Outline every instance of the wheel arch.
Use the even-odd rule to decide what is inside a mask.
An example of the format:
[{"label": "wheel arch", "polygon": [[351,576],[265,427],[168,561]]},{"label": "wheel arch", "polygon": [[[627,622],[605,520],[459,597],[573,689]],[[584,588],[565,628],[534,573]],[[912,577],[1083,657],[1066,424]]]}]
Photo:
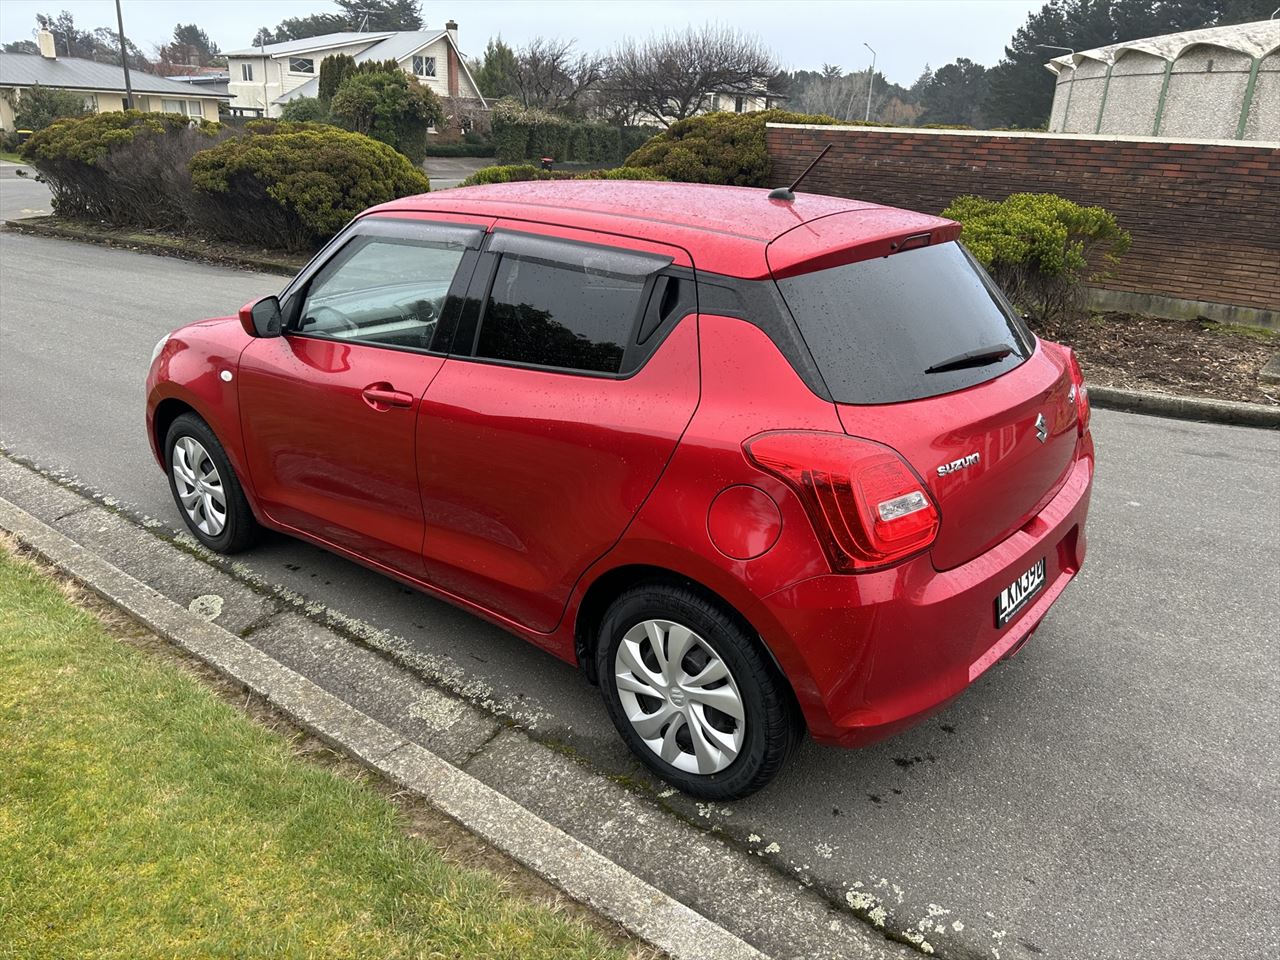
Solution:
[{"label": "wheel arch", "polygon": [[592,684],[598,684],[594,653],[600,625],[608,608],[615,599],[627,591],[643,584],[656,583],[668,584],[691,590],[718,606],[744,630],[745,634],[753,640],[776,670],[797,707],[799,699],[791,679],[783,668],[761,632],[739,608],[720,593],[693,577],[670,568],[648,563],[629,563],[606,570],[593,580],[586,589],[577,607],[574,623],[574,647],[579,666]]}]

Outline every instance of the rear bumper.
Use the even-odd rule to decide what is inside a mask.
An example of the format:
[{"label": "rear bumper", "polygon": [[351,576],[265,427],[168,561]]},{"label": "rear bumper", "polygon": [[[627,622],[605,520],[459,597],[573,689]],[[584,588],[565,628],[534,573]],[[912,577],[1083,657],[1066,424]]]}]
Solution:
[{"label": "rear bumper", "polygon": [[[811,735],[818,741],[856,747],[877,741],[914,724],[952,700],[996,662],[1018,651],[1080,568],[1086,551],[1085,526],[1094,467],[1091,437],[1085,435],[1067,480],[1045,509],[1006,540],[966,564],[939,572],[927,554],[887,570],[853,576],[829,575],[805,580],[768,596],[764,601],[805,664],[816,698],[802,704]],[[1001,629],[995,625],[995,596],[1043,557],[1046,562],[1046,582],[1032,601]]]}]

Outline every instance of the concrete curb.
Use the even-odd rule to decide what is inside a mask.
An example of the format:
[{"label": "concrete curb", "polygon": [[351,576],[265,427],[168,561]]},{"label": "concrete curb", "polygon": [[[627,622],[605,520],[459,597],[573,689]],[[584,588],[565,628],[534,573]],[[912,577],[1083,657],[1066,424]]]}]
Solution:
[{"label": "concrete curb", "polygon": [[222,265],[291,277],[298,273],[302,266],[269,259],[210,251],[198,246],[177,245],[130,237],[119,237],[77,229],[73,226],[44,222],[47,217],[4,220],[5,227],[22,233],[138,250],[153,254]]},{"label": "concrete curb", "polygon": [[1179,419],[1274,429],[1280,429],[1280,406],[1273,407],[1260,404],[1193,398],[1090,385],[1089,400],[1096,407]]},{"label": "concrete curb", "polygon": [[226,630],[175,603],[0,496],[0,527],[63,572],[198,658],[263,697],[304,728],[392,780],[416,792],[461,825],[580,901],[677,960],[767,960],[765,955],[715,923],[632,874],[507,797],[323,689]]}]

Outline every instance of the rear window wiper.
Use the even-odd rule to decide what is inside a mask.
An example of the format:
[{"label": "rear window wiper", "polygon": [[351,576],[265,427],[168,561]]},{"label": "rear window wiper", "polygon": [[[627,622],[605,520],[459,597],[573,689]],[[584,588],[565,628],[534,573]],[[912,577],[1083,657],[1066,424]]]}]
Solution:
[{"label": "rear window wiper", "polygon": [[927,368],[924,372],[928,374],[938,373],[973,367],[984,366],[1002,359],[1015,352],[1015,347],[1005,344],[982,347],[961,354]]}]

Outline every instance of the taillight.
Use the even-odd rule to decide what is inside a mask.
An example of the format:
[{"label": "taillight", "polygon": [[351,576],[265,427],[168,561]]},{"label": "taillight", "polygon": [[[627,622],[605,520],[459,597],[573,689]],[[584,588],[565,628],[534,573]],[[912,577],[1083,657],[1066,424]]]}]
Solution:
[{"label": "taillight", "polygon": [[1069,366],[1073,387],[1073,393],[1077,415],[1080,436],[1088,430],[1091,410],[1088,398],[1088,391],[1081,368],[1073,351],[1067,348],[1066,352],[1069,360]]},{"label": "taillight", "polygon": [[751,463],[782,480],[800,497],[833,570],[840,573],[858,572],[892,564],[924,549],[933,542],[941,522],[936,506],[919,478],[896,452],[880,444],[839,434],[811,431],[779,431],[760,434],[745,442],[743,450]]}]

